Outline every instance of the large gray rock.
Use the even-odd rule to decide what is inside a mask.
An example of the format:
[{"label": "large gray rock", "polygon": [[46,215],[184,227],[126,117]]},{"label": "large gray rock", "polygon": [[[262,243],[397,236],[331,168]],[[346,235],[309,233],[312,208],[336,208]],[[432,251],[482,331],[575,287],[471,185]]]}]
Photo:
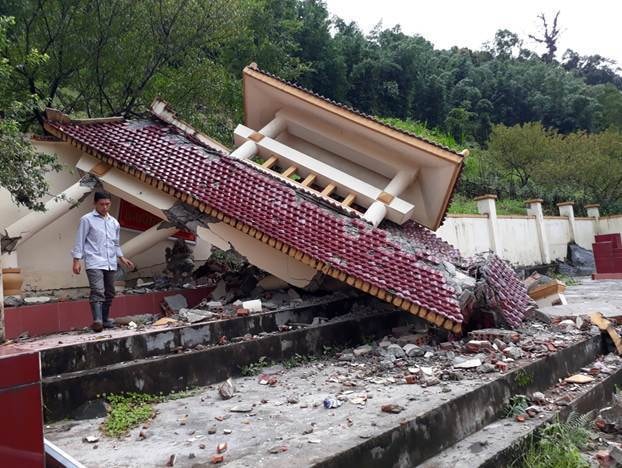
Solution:
[{"label": "large gray rock", "polygon": [[174,312],[178,312],[184,308],[188,308],[188,304],[186,298],[180,294],[164,297],[164,301],[169,309]]}]

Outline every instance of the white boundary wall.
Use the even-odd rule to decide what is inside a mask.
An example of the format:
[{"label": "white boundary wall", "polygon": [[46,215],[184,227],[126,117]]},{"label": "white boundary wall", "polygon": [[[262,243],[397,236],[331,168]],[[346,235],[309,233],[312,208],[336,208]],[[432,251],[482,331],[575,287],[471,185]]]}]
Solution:
[{"label": "white boundary wall", "polygon": [[[496,229],[498,252],[500,256],[515,265],[529,266],[544,263],[544,250],[552,261],[565,258],[567,250],[567,244],[573,240],[582,247],[591,250],[595,234],[622,233],[622,215],[599,217],[597,207],[589,210],[597,215],[589,217],[559,216],[545,216],[542,221],[546,244],[543,244],[539,238],[537,217],[532,215],[518,216],[496,216]],[[488,214],[469,215],[449,214],[437,233],[440,237],[458,248],[464,256],[470,256],[476,253],[493,250],[491,220]],[[560,204],[560,212],[567,214],[569,209],[572,210],[572,203]],[[494,201],[493,197],[487,197]]]}]

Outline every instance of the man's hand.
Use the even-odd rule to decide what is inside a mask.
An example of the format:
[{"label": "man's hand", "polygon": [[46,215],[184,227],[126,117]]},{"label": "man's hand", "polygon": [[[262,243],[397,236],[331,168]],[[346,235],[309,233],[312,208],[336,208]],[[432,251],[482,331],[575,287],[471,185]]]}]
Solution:
[{"label": "man's hand", "polygon": [[80,274],[81,270],[81,264],[79,259],[73,259],[73,273],[77,275]]},{"label": "man's hand", "polygon": [[134,263],[125,257],[119,257],[119,259],[120,263],[128,269],[128,270],[133,271],[135,267]]}]

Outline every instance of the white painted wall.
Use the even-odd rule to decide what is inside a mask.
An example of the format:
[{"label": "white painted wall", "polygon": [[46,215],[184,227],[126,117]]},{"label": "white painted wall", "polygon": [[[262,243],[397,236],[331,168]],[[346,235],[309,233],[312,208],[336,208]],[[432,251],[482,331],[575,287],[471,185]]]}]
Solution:
[{"label": "white painted wall", "polygon": [[491,249],[488,225],[488,217],[484,215],[465,215],[465,217],[457,217],[452,215],[447,217],[445,221],[437,232],[440,237],[458,248],[464,256],[471,256],[478,252],[484,252]]},{"label": "white painted wall", "polygon": [[[502,249],[501,256],[515,265],[534,265],[542,263],[535,218],[524,216],[498,216],[497,223],[497,229]],[[437,232],[439,236],[451,244],[457,247],[464,256],[470,256],[478,252],[484,252],[490,250],[488,217],[484,215],[452,215],[448,216],[444,223]],[[581,246],[591,251],[595,234],[618,233],[622,232],[622,215],[597,218],[575,218],[576,242]],[[543,219],[552,260],[566,258],[567,245],[570,240],[570,230],[568,218],[548,216]]]},{"label": "white painted wall", "polygon": [[[23,291],[35,290],[86,287],[88,283],[84,270],[80,275],[74,275],[71,270],[71,251],[80,217],[92,209],[92,196],[89,196],[80,204],[50,224],[19,246],[17,250],[18,265],[21,269],[24,280]],[[63,143],[45,142],[37,142],[36,145],[39,150],[57,154],[58,159],[64,168],[62,172],[49,174],[48,182],[51,194],[58,194],[79,180],[80,176],[75,166],[81,155],[80,151]],[[131,259],[136,263],[140,275],[149,276],[155,273],[161,273],[164,268],[165,256],[165,248],[172,245],[174,241],[168,240],[157,244]],[[4,228],[28,213],[27,209],[16,205],[6,190],[0,189],[0,230]],[[196,244],[192,246],[195,262],[200,263],[209,258],[211,245],[198,238]],[[121,228],[121,244],[141,233],[137,231]],[[113,195],[111,213],[117,218],[119,206],[119,199]]]},{"label": "white painted wall", "polygon": [[509,261],[514,264],[524,265],[534,263],[540,263],[539,243],[535,217],[512,217],[498,216],[497,221],[497,230],[501,240],[501,257]]}]

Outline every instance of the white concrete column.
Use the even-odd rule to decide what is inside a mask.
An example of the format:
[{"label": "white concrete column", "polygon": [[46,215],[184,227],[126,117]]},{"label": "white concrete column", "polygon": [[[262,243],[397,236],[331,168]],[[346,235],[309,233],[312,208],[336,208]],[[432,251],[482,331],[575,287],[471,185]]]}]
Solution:
[{"label": "white concrete column", "polygon": [[281,132],[285,130],[287,123],[282,117],[276,117],[257,132],[253,133],[250,137],[250,139],[246,141],[231,153],[231,156],[241,159],[248,159],[259,153],[259,146],[255,143],[265,137],[272,138],[276,138]]},{"label": "white concrete column", "polygon": [[557,204],[559,210],[560,216],[564,216],[568,218],[570,234],[570,241],[575,243],[576,239],[576,227],[575,222],[574,211],[573,206],[575,202],[570,201],[566,202],[562,202]]},{"label": "white concrete column", "polygon": [[241,159],[248,159],[258,153],[258,147],[256,143],[252,140],[248,140],[241,145],[230,154],[230,156]]},{"label": "white concrete column", "polygon": [[551,258],[547,235],[545,227],[542,207],[543,199],[531,199],[526,201],[527,207],[527,214],[535,217],[536,226],[537,230],[542,262],[544,264],[548,264],[551,262]]},{"label": "white concrete column", "polygon": [[376,228],[385,217],[387,213],[387,205],[380,201],[376,200],[370,205],[362,217],[369,222]]},{"label": "white concrete column", "polygon": [[397,173],[385,188],[383,191],[397,197],[405,190],[407,189],[414,180],[417,174],[417,171],[408,171],[402,170]]},{"label": "white concrete column", "polygon": [[147,250],[158,243],[167,239],[176,233],[178,229],[174,227],[169,227],[159,228],[160,222],[154,226],[126,242],[121,247],[124,256],[129,258],[137,255]]},{"label": "white concrete column", "polygon": [[587,211],[587,216],[594,219],[593,230],[596,235],[601,234],[600,223],[600,215],[599,210],[600,204],[586,204],[585,207]]},{"label": "white concrete column", "polygon": [[500,256],[502,252],[500,237],[498,232],[497,223],[496,200],[497,196],[493,194],[487,194],[474,198],[477,202],[478,212],[481,214],[488,214],[489,230],[489,235],[491,250]]},{"label": "white concrete column", "polygon": [[277,116],[271,121],[262,128],[259,132],[263,136],[271,138],[275,138],[286,129],[287,123],[285,119]]},{"label": "white concrete column", "polygon": [[57,196],[45,203],[45,211],[39,212],[33,211],[16,221],[5,229],[3,236],[4,240],[13,239],[17,241],[16,245],[24,242],[52,222],[66,213],[84,199],[94,188],[96,184],[96,179],[89,174]]},{"label": "white concrete column", "polygon": [[369,222],[375,227],[377,227],[387,215],[387,207],[391,202],[390,198],[397,197],[405,190],[409,187],[416,177],[417,173],[417,170],[409,171],[402,170],[397,173],[386,186],[378,200],[374,201],[368,208],[364,214],[363,218]]}]

